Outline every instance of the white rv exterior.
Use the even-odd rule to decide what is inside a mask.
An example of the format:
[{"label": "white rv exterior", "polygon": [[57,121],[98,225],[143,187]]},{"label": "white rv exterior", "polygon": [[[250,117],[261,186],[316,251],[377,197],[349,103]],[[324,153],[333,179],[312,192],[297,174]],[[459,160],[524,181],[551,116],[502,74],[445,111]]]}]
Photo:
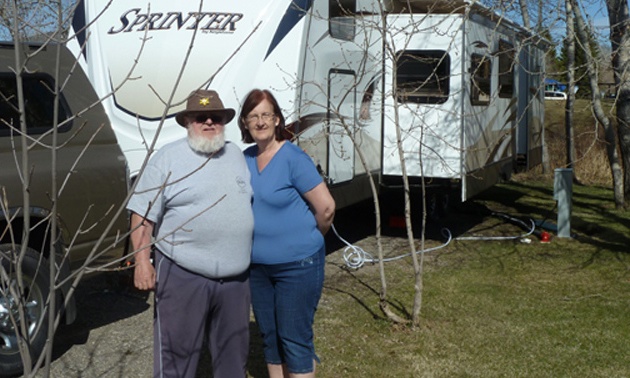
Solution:
[{"label": "white rv exterior", "polygon": [[[397,96],[386,96],[384,103],[382,179],[384,183],[399,181],[402,171],[395,137],[397,124],[401,129],[406,172],[410,178],[424,177],[438,186],[455,179],[461,189],[461,199],[465,200],[503,179],[507,179],[519,164],[524,168],[530,168],[542,162],[544,103],[541,83],[544,77],[544,42],[538,42],[515,25],[490,13],[485,8],[468,6],[445,12],[400,14],[388,16],[385,64],[385,87]],[[423,2],[415,1],[419,7]]]},{"label": "white rv exterior", "polygon": [[[138,172],[149,152],[185,135],[185,130],[174,122],[174,115],[183,108],[187,95],[195,89],[209,87],[219,92],[226,106],[240,110],[240,103],[252,88],[271,89],[279,101],[296,142],[311,156],[327,180],[340,207],[371,196],[366,171],[372,172],[380,186],[398,186],[403,172],[398,155],[396,125],[399,125],[406,172],[413,183],[423,176],[431,185],[457,185],[462,201],[508,176],[520,164],[526,169],[542,162],[543,115],[541,83],[544,67],[544,44],[522,29],[478,6],[461,1],[427,13],[428,3],[412,0],[412,12],[400,10],[408,1],[348,0],[333,1],[313,0],[238,1],[230,2],[188,0],[114,1],[107,7],[95,0],[82,0],[75,16],[76,50],[98,94],[106,100],[104,105],[133,174]],[[227,139],[240,144],[240,132],[235,121],[226,126]]]}]

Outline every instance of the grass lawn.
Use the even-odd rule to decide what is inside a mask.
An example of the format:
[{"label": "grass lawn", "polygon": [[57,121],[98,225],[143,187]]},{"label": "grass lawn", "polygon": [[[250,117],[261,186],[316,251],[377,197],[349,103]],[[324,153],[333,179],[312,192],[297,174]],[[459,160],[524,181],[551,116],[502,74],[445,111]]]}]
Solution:
[{"label": "grass lawn", "polygon": [[[601,131],[594,124],[589,103],[578,99],[575,118],[575,141],[578,157],[574,172],[586,186],[573,185],[571,229],[572,238],[558,238],[553,231],[551,242],[542,244],[537,236],[517,237],[526,233],[522,227],[493,214],[502,213],[516,219],[555,223],[557,218],[553,193],[553,176],[541,174],[540,169],[516,176],[508,183],[495,186],[462,205],[448,217],[428,227],[426,248],[440,245],[444,240],[439,231],[442,226],[450,229],[455,239],[442,249],[425,254],[421,322],[418,328],[393,323],[386,319],[378,306],[381,281],[377,265],[367,264],[358,270],[346,269],[343,257],[343,244],[329,233],[325,288],[315,320],[316,347],[321,360],[317,373],[321,377],[630,377],[630,213],[614,209],[611,175],[605,155]],[[414,276],[411,256],[385,263],[388,303],[397,314],[408,317],[413,307]],[[373,210],[368,205],[339,210],[335,223],[339,235],[377,257],[373,222]],[[546,110],[546,135],[552,169],[565,167],[564,108],[550,101]],[[394,230],[383,238],[384,252],[388,258],[408,253],[409,247],[403,231]],[[249,376],[266,377],[266,371],[260,349],[260,341],[254,328]],[[495,236],[517,236],[508,240],[487,240]],[[419,246],[420,233],[417,226],[414,235]],[[463,240],[476,235],[478,240]]]},{"label": "grass lawn", "polygon": [[[316,318],[316,347],[323,362],[318,367],[318,376],[325,377],[630,377],[630,217],[630,213],[614,210],[611,190],[597,187],[574,186],[572,228],[573,238],[552,238],[551,243],[542,243],[532,234],[529,244],[520,240],[454,240],[445,248],[425,254],[421,322],[419,329],[393,324],[385,319],[378,306],[380,279],[377,265],[366,265],[357,271],[345,268],[341,248],[327,256],[325,289]],[[553,196],[553,183],[549,180],[534,182],[517,180],[497,186],[464,205],[451,217],[443,220],[441,225],[456,230],[453,237],[472,236],[520,235],[526,232],[520,227],[490,214],[500,211],[521,219],[556,221]],[[414,282],[412,260],[408,257],[385,264],[390,306],[400,315],[408,315],[412,310]],[[408,253],[405,236],[386,236],[385,251],[388,257]],[[373,231],[368,230],[364,236],[354,237],[357,244],[376,257]],[[431,235],[426,244],[433,247],[443,241]],[[353,225],[337,225],[350,230]]]}]

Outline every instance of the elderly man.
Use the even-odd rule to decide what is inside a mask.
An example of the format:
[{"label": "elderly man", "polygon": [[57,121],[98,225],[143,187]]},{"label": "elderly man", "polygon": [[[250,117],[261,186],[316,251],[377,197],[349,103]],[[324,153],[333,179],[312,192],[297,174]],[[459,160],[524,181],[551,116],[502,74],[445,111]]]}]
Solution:
[{"label": "elderly man", "polygon": [[[217,93],[210,90],[196,90],[188,98],[186,110],[177,114],[176,121],[187,129],[187,137],[164,146],[152,158],[138,179],[137,186],[127,207],[131,212],[131,239],[135,252],[134,284],[139,290],[155,290],[154,343],[154,377],[194,377],[205,335],[212,356],[214,377],[244,377],[248,353],[250,296],[248,280],[253,224],[251,205],[252,192],[249,172],[240,149],[230,142],[225,142],[224,128],[234,117],[235,111],[224,107]],[[150,260],[150,250],[154,251],[154,265]]]}]

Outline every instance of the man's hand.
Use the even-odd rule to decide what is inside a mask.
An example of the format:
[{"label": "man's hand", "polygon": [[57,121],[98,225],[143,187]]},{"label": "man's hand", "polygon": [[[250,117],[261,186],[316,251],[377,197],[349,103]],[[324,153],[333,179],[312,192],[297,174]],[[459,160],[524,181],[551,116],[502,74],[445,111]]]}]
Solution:
[{"label": "man's hand", "polygon": [[150,261],[142,259],[141,261],[136,261],[134,273],[134,284],[137,289],[142,290],[153,290],[155,286],[156,273],[154,268]]}]

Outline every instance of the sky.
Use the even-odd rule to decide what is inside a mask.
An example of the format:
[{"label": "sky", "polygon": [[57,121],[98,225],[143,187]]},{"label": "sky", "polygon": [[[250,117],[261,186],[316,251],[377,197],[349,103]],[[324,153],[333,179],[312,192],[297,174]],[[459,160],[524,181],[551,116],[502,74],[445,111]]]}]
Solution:
[{"label": "sky", "polygon": [[[578,0],[582,5],[582,14],[594,28],[598,35],[606,41],[609,37],[609,25],[607,8],[604,0]],[[543,13],[544,18],[543,23],[545,26],[549,27],[556,42],[557,42],[566,34],[565,17],[565,0],[542,0],[544,8]],[[530,12],[531,24],[532,28],[536,25],[538,12],[536,3],[540,0],[528,0]],[[510,19],[517,23],[522,24],[522,19],[520,13],[514,14],[510,14]],[[482,2],[488,6],[497,0],[483,0]]]},{"label": "sky", "polygon": [[608,38],[609,30],[609,23],[608,14],[605,2],[602,0],[582,0],[584,8],[584,14],[590,21],[594,27],[598,34],[602,35],[606,38]]}]

